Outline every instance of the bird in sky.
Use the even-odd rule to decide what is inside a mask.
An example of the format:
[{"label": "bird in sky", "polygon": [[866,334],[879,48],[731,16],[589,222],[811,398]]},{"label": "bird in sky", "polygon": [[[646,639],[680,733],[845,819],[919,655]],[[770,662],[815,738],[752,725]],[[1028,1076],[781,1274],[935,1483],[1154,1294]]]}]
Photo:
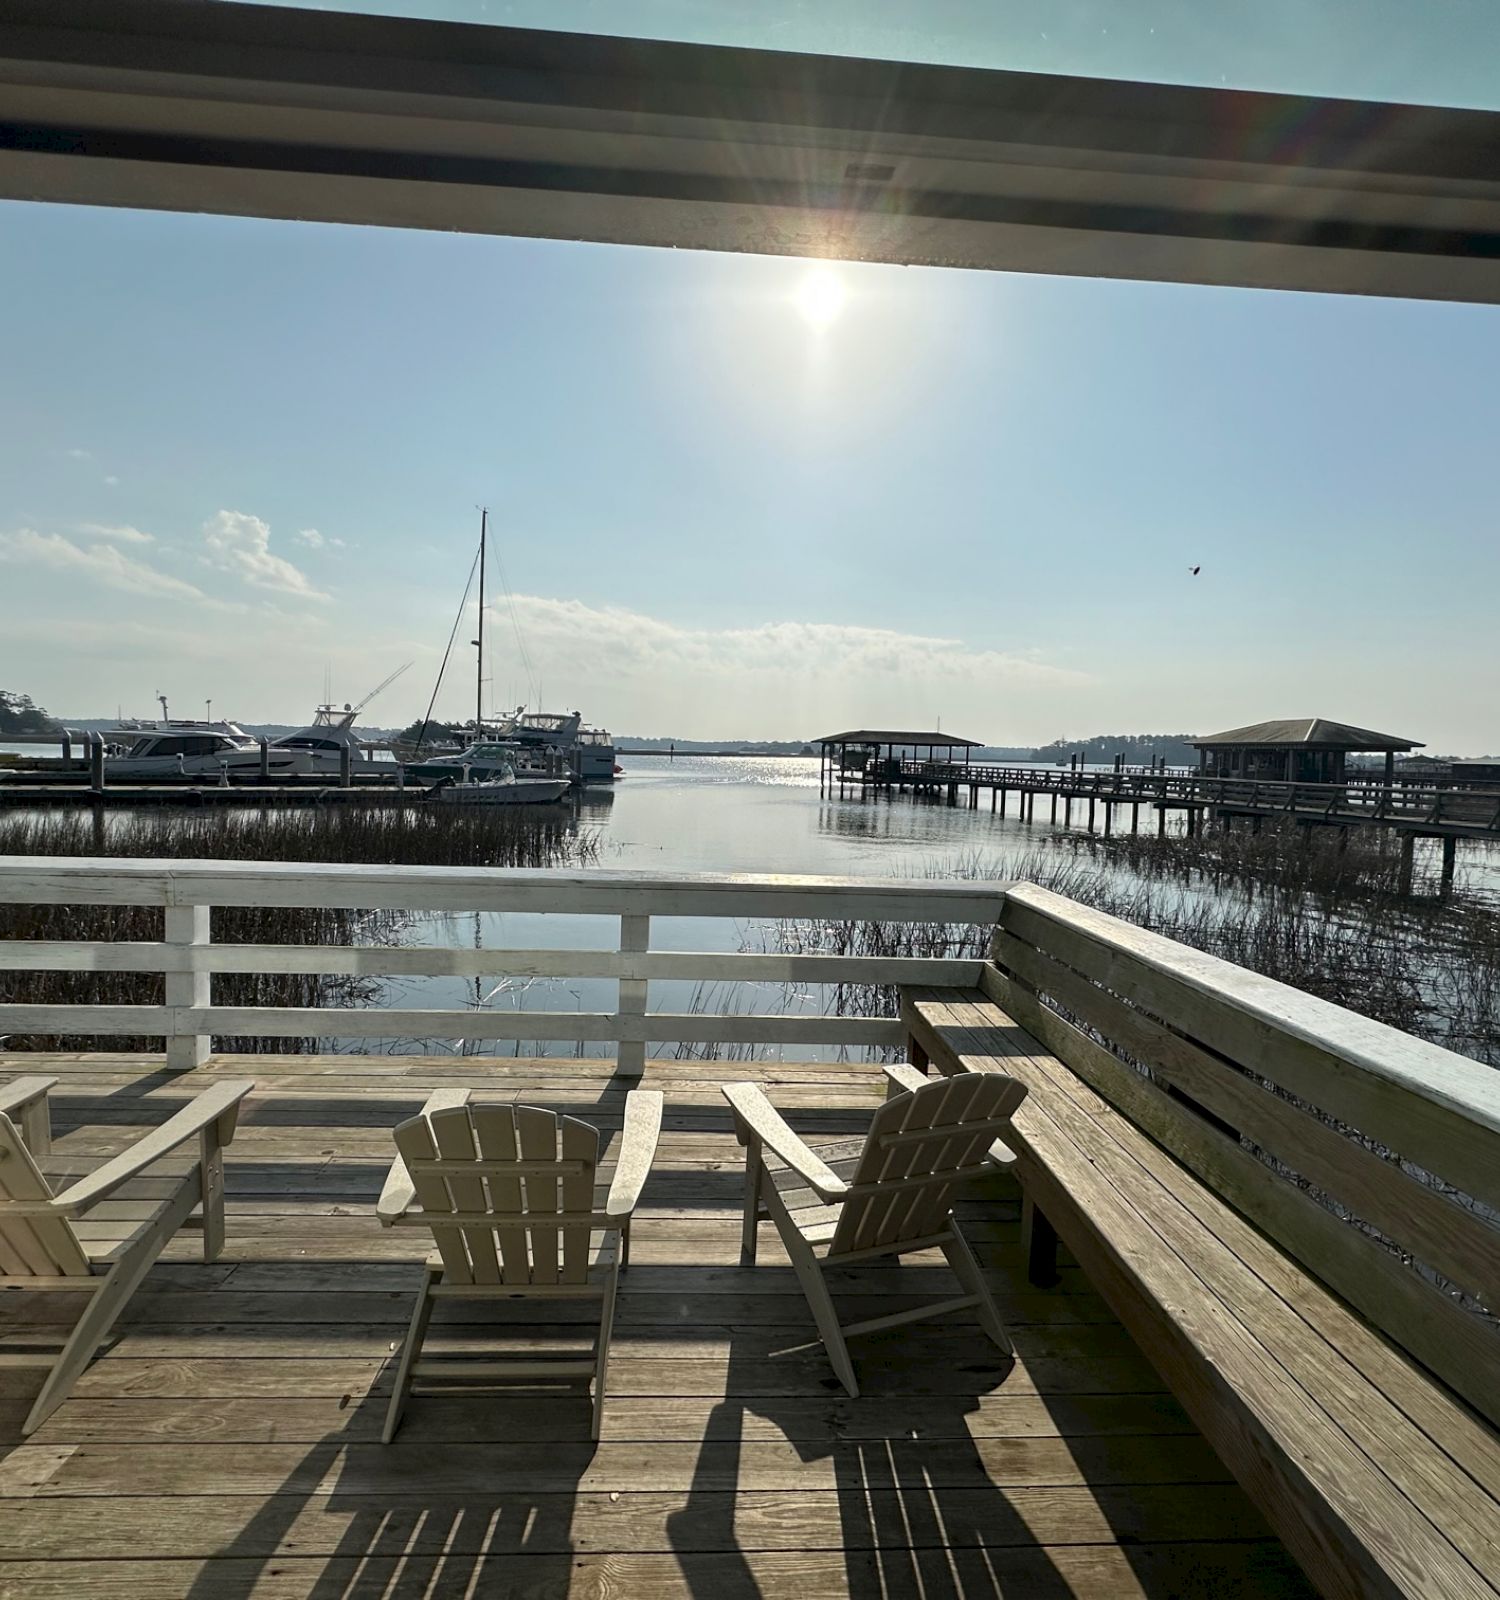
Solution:
[{"label": "bird in sky", "polygon": [[1201,571],[1201,565],[1195,565],[1189,569],[1192,576],[1197,576]]}]

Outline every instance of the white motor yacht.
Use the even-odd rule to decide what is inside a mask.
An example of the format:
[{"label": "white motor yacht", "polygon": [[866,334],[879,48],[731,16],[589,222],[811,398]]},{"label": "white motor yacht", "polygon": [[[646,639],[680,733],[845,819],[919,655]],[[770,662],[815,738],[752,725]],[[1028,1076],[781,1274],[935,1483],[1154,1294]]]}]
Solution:
[{"label": "white motor yacht", "polygon": [[[182,729],[170,726],[153,732],[137,734],[122,754],[106,755],[107,778],[168,778],[186,776],[217,778],[224,776],[259,776],[263,770],[260,744],[238,729],[236,734],[214,728],[192,726]],[[311,771],[304,752],[267,747],[265,774],[274,780]]]},{"label": "white motor yacht", "polygon": [[550,748],[558,751],[581,783],[611,782],[617,776],[616,753],[611,735],[605,730],[584,726],[579,711],[563,713],[528,712],[520,708],[501,721],[497,736],[529,748]]}]

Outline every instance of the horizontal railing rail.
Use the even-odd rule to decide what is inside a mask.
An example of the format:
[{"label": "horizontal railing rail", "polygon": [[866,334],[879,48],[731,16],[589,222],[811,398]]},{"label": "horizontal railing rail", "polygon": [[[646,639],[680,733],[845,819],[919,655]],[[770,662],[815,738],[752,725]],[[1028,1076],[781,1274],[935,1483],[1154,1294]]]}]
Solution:
[{"label": "horizontal railing rail", "polygon": [[1500,788],[1436,788],[1429,784],[1386,785],[1359,778],[1336,784],[1290,782],[1170,772],[1052,769],[906,760],[899,764],[899,781],[905,783],[1009,788],[1112,803],[1235,808],[1326,818],[1331,821],[1458,829],[1470,834],[1489,832],[1500,838]]},{"label": "horizontal railing rail", "polygon": [[[207,1059],[214,1037],[474,1040],[615,1044],[622,1072],[642,1069],[648,1044],[898,1048],[905,1038],[893,1003],[887,1016],[649,1010],[650,983],[677,980],[709,985],[892,986],[902,983],[974,984],[982,962],[959,957],[652,949],[652,919],[672,918],[992,926],[998,919],[1005,885],[831,878],[345,865],[263,862],[16,857],[0,860],[0,902],[27,905],[163,908],[161,940],[0,938],[0,971],[161,974],[161,1004],[28,1003],[23,999],[0,1003],[0,1035],[164,1038],[169,1066],[186,1069]],[[211,916],[217,909],[246,907],[365,910],[420,914],[500,913],[612,918],[618,925],[612,948],[452,948],[441,945],[214,943]],[[212,979],[225,974],[288,974],[380,978],[603,979],[618,984],[615,1009],[560,1011],[459,1007],[215,1005]]]}]

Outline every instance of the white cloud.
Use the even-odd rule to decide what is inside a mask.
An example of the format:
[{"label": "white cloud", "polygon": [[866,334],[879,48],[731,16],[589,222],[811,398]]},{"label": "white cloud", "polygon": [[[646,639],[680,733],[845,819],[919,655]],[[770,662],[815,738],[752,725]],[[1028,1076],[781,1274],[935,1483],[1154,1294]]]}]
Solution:
[{"label": "white cloud", "polygon": [[12,533],[0,533],[0,561],[48,567],[53,570],[75,574],[127,592],[201,601],[207,598],[196,586],[154,569],[110,544],[97,544],[85,548],[60,535],[22,529]]},{"label": "white cloud", "polygon": [[[639,734],[666,727],[690,737],[803,737],[837,725],[928,726],[936,717],[965,736],[992,737],[1018,701],[1069,704],[1083,691],[1098,692],[1091,676],[1020,653],[973,646],[959,639],[839,623],[774,621],[738,628],[686,626],[633,611],[523,595],[515,597],[516,620],[549,708],[580,706],[590,717]],[[487,617],[497,703],[531,694],[507,609],[501,608]]]},{"label": "white cloud", "polygon": [[307,528],[300,531],[293,536],[310,549],[319,550],[324,548],[345,549],[345,541],[338,537],[325,535],[315,528]]},{"label": "white cloud", "polygon": [[130,525],[112,525],[92,523],[78,524],[78,531],[94,538],[133,544],[150,544],[154,542],[154,536]]},{"label": "white cloud", "polygon": [[[926,636],[855,625],[814,622],[771,622],[743,628],[689,628],[624,609],[591,607],[581,602],[520,595],[514,597],[518,620],[530,654],[539,659],[566,649],[582,667],[625,674],[667,671],[741,679],[745,674],[779,677],[834,673],[859,678],[938,676],[990,686],[1033,684],[1075,686],[1089,681],[1086,675],[1013,653],[971,648],[958,639]],[[491,625],[509,632],[509,617],[486,612]]]},{"label": "white cloud", "polygon": [[120,479],[114,475],[108,475],[104,477],[103,481],[106,486],[118,486]]},{"label": "white cloud", "polygon": [[326,599],[294,564],[270,552],[270,528],[264,521],[250,514],[221,509],[203,528],[211,563],[254,587],[271,590],[305,599]]},{"label": "white cloud", "polygon": [[66,456],[72,459],[81,461],[93,459],[90,451],[84,449],[83,448],[70,448],[65,451]]}]

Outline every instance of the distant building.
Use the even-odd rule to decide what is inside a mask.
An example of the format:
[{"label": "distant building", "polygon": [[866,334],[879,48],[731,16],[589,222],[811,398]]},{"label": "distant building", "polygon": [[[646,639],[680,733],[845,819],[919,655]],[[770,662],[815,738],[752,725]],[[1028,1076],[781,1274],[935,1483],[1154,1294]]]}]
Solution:
[{"label": "distant building", "polygon": [[1353,754],[1384,753],[1386,782],[1393,781],[1395,754],[1423,748],[1420,742],[1318,718],[1266,721],[1190,741],[1199,752],[1200,771],[1210,776],[1313,783],[1343,783],[1347,756]]}]

